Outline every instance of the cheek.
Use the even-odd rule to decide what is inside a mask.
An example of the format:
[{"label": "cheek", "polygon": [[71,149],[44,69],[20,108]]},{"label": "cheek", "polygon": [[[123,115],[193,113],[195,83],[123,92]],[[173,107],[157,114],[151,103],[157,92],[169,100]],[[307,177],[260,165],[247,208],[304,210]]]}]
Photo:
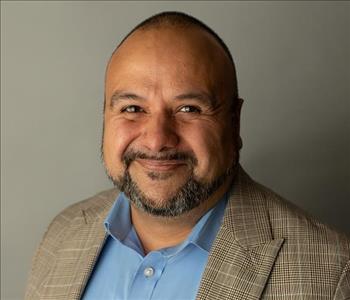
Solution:
[{"label": "cheek", "polygon": [[185,128],[182,128],[183,137],[188,145],[194,152],[198,160],[197,175],[209,178],[216,176],[226,168],[230,162],[231,151],[232,147],[231,138],[230,140],[227,133],[220,125],[213,123],[203,123],[199,124],[194,124]]},{"label": "cheek", "polygon": [[121,159],[123,154],[131,142],[137,137],[138,131],[138,127],[135,123],[130,121],[111,118],[106,118],[105,123],[103,140],[103,144],[104,158],[106,166],[110,169],[121,168],[122,164]]}]

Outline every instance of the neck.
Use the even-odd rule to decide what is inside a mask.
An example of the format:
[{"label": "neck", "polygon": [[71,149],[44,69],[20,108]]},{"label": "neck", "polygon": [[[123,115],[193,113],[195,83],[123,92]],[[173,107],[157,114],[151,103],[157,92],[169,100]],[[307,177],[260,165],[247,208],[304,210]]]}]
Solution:
[{"label": "neck", "polygon": [[131,216],[132,222],[144,249],[145,254],[146,254],[152,251],[177,245],[184,241],[188,236],[193,228],[201,217],[219,201],[227,190],[233,178],[230,178],[208,199],[202,204],[188,212],[180,216],[174,217],[164,217],[154,216],[140,210],[133,205],[131,205]]}]

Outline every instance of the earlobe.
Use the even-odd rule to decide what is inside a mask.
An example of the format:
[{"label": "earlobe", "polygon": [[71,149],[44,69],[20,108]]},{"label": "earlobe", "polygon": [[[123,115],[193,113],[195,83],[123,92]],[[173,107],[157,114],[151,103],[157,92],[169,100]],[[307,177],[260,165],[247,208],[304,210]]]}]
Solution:
[{"label": "earlobe", "polygon": [[240,115],[241,110],[244,100],[242,98],[237,98],[237,105],[236,109],[238,114],[239,117]]},{"label": "earlobe", "polygon": [[235,102],[233,105],[232,109],[231,114],[233,125],[237,130],[238,127],[238,131],[239,133],[240,122],[240,118],[241,110],[243,103],[243,99],[239,98],[235,98],[237,99],[233,100]]},{"label": "earlobe", "polygon": [[242,139],[240,136],[240,118],[241,110],[244,100],[241,98],[236,98],[236,103],[234,109],[233,115],[232,115],[234,130],[234,137],[233,137],[236,142],[237,151],[238,149],[239,151],[242,147],[243,146]]},{"label": "earlobe", "polygon": [[239,140],[237,142],[237,146],[238,150],[241,150],[243,145],[242,140],[243,139],[239,136],[237,140]]},{"label": "earlobe", "polygon": [[243,145],[242,139],[240,135],[240,119],[241,111],[244,100],[241,98],[237,98],[238,103],[237,106],[237,121],[238,131],[237,144],[238,150],[241,150]]}]

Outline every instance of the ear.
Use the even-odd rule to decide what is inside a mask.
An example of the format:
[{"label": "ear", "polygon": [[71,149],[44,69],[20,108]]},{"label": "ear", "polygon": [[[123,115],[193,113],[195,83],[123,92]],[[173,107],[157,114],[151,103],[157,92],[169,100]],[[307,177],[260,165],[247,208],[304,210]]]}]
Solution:
[{"label": "ear", "polygon": [[234,139],[236,140],[237,150],[240,150],[242,147],[242,140],[240,134],[240,119],[241,111],[244,100],[241,98],[236,98],[234,107],[233,112],[233,125],[235,130],[233,131],[234,133]]},{"label": "ear", "polygon": [[239,118],[240,116],[241,110],[244,100],[241,98],[237,98],[236,100],[235,113],[239,114],[238,115]]}]

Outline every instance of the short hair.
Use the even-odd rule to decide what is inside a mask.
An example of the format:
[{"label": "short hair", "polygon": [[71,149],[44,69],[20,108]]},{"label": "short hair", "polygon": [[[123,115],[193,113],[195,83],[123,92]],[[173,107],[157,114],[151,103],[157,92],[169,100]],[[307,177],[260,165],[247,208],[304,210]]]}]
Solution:
[{"label": "short hair", "polygon": [[121,41],[116,48],[114,52],[116,51],[131,34],[138,30],[144,30],[156,28],[160,28],[165,26],[185,28],[196,27],[203,30],[211,35],[214,39],[219,44],[226,54],[231,62],[234,74],[233,90],[233,94],[234,98],[238,98],[238,88],[236,72],[235,64],[233,58],[229,49],[225,43],[215,31],[201,21],[194,17],[188,14],[182,12],[172,11],[166,11],[154,15],[146,19],[132,29]]}]

